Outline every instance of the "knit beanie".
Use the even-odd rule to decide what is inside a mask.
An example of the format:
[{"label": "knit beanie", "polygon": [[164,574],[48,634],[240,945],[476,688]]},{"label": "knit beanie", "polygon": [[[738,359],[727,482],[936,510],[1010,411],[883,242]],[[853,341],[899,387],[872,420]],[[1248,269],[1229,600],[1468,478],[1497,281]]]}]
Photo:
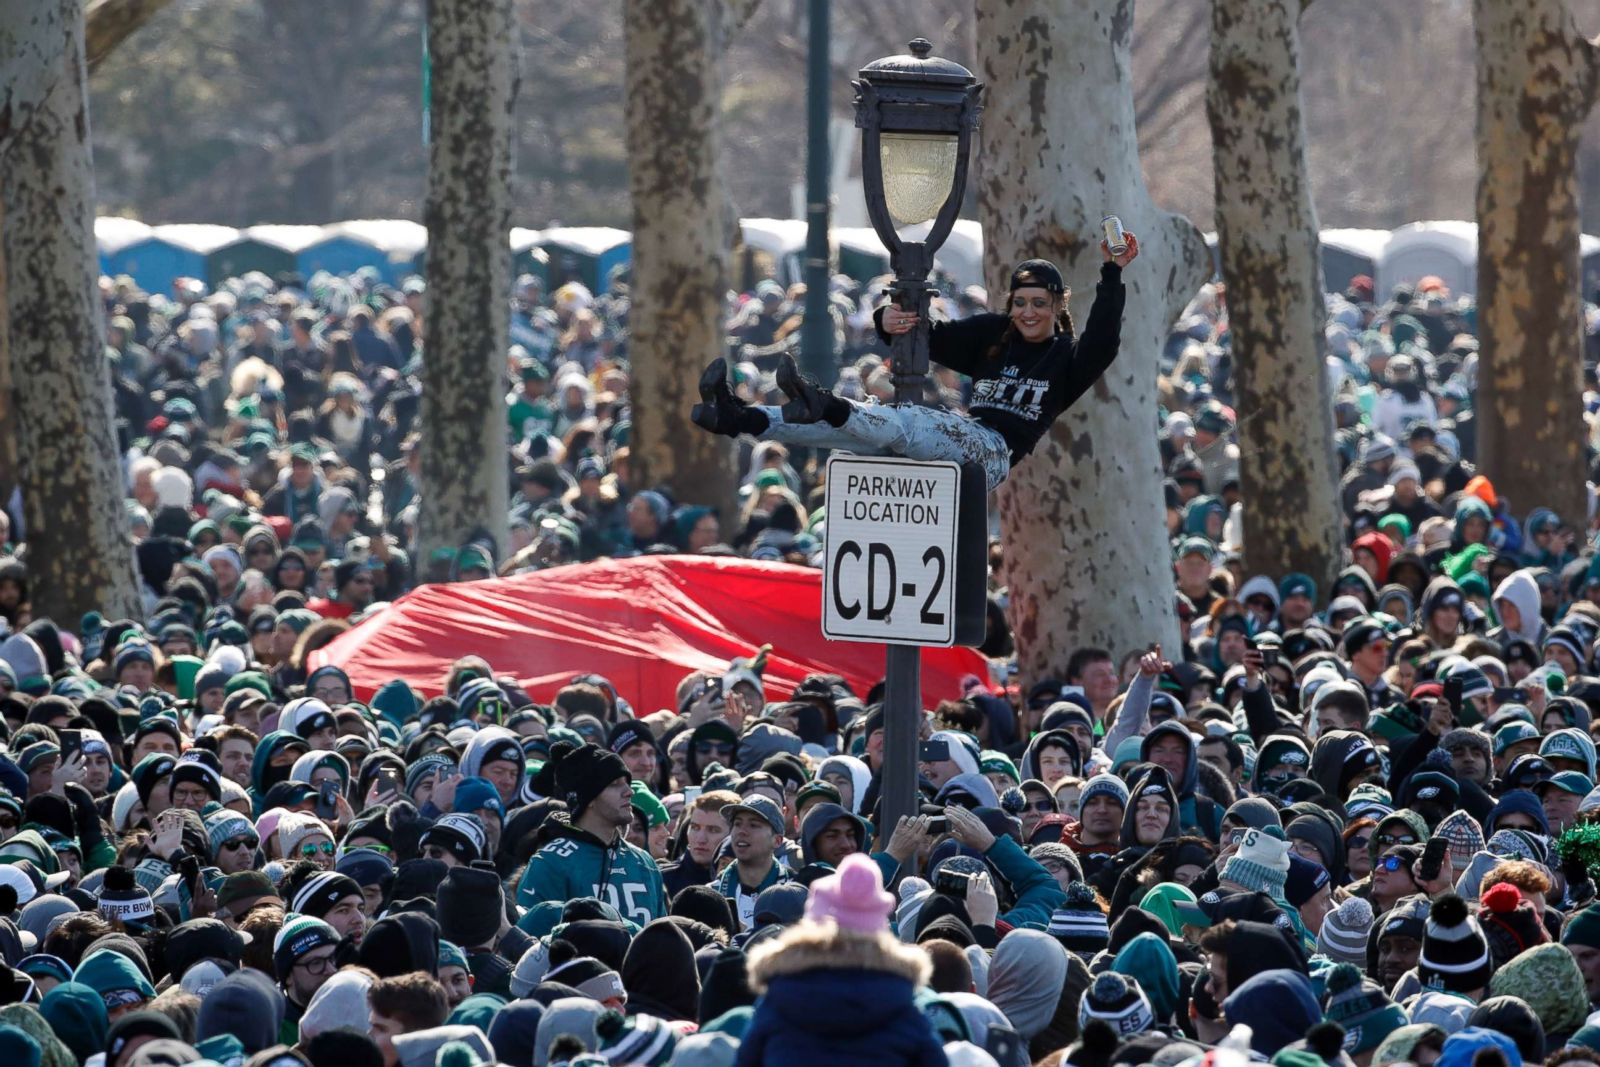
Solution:
[{"label": "knit beanie", "polygon": [[1365,977],[1357,964],[1342,961],[1334,966],[1325,979],[1326,1000],[1325,1018],[1340,1025],[1345,1031],[1343,1050],[1353,1055],[1373,1050],[1392,1032],[1408,1022],[1405,1011],[1388,996],[1379,984]]},{"label": "knit beanie", "polygon": [[325,702],[314,697],[303,697],[290,701],[282,710],[279,720],[281,727],[290,731],[302,739],[309,739],[312,734],[325,729],[336,727],[336,721],[331,709]]},{"label": "knit beanie", "polygon": [[1467,1020],[1467,1025],[1497,1031],[1513,1039],[1525,1063],[1536,1064],[1545,1060],[1547,1049],[1547,1036],[1541,1022],[1530,1005],[1518,996],[1491,996],[1477,1005]]},{"label": "knit beanie", "polygon": [[1072,873],[1072,880],[1081,881],[1083,877],[1081,862],[1076,852],[1066,845],[1053,842],[1048,842],[1032,846],[1028,851],[1031,857],[1038,861],[1052,860],[1069,869]]},{"label": "knit beanie", "polygon": [[121,920],[125,924],[135,926],[148,923],[154,918],[155,907],[150,893],[136,883],[132,871],[119,863],[106,868],[100,893],[98,911],[109,920]]},{"label": "knit beanie", "polygon": [[1562,931],[1561,940],[1562,945],[1578,945],[1600,950],[1600,903],[1591,904],[1572,914],[1568,919]]},{"label": "knit beanie", "polygon": [[315,816],[298,812],[287,812],[278,819],[275,828],[279,844],[280,855],[296,860],[298,847],[306,838],[320,834],[330,838],[334,836],[328,826]]},{"label": "knit beanie", "polygon": [[1549,935],[1532,902],[1526,899],[1515,885],[1502,882],[1491,886],[1482,893],[1478,917],[1490,947],[1492,962],[1497,969],[1530,947],[1549,941]]},{"label": "knit beanie", "polygon": [[887,918],[895,903],[895,898],[883,889],[881,872],[875,863],[864,854],[856,853],[844,858],[836,872],[812,883],[806,905],[806,918],[814,922],[833,921],[843,930],[866,935],[887,931]]},{"label": "knit beanie", "polygon": [[1093,797],[1101,795],[1112,796],[1125,810],[1129,802],[1129,791],[1127,785],[1119,778],[1107,772],[1091,777],[1084,785],[1080,793],[1076,815],[1081,818],[1084,807]]},{"label": "knit beanie", "polygon": [[337,945],[340,939],[336,931],[321,919],[306,915],[289,915],[274,940],[273,957],[276,977],[279,982],[286,981],[296,962],[314,949],[326,945]]},{"label": "knit beanie", "polygon": [[1434,836],[1445,838],[1449,843],[1449,853],[1454,871],[1465,870],[1476,853],[1485,850],[1486,844],[1480,824],[1465,810],[1455,810],[1439,822],[1434,831]]},{"label": "knit beanie", "polygon": [[1099,1019],[1113,1028],[1121,1039],[1150,1030],[1155,1021],[1152,1006],[1138,983],[1134,980],[1117,972],[1107,971],[1099,975],[1082,996],[1079,1011],[1079,1030],[1087,1027],[1091,1020]]},{"label": "knit beanie", "polygon": [[510,987],[513,998],[526,998],[543,979],[549,968],[549,947],[544,941],[534,941],[517,961],[510,979]]},{"label": "knit beanie", "polygon": [[1465,902],[1454,893],[1447,893],[1433,901],[1424,928],[1423,942],[1417,968],[1419,977],[1426,987],[1462,994],[1471,994],[1487,985],[1492,971],[1488,942],[1477,919],[1471,915]]},{"label": "knit beanie", "polygon": [[1288,842],[1282,838],[1272,836],[1266,832],[1252,829],[1247,831],[1237,852],[1227,860],[1221,874],[1221,880],[1239,885],[1250,892],[1262,892],[1275,899],[1282,899],[1290,867]]},{"label": "knit beanie", "polygon": [[441,753],[435,752],[417,759],[410,764],[405,776],[405,791],[409,795],[415,792],[425,779],[442,771],[454,770],[457,761]]},{"label": "knit beanie", "polygon": [[491,944],[506,913],[500,879],[493,869],[486,870],[468,866],[452,867],[438,888],[436,912],[443,937],[469,949]]},{"label": "knit beanie", "polygon": [[334,871],[322,871],[306,879],[290,896],[286,909],[289,913],[298,913],[322,919],[339,901],[353,896],[359,900],[363,899],[361,888],[352,878]]},{"label": "knit beanie", "polygon": [[618,972],[593,957],[579,956],[571,944],[558,938],[551,944],[549,960],[551,965],[544,977],[545,982],[556,982],[574,989],[593,1000],[602,1001],[615,997],[626,998],[626,991]]},{"label": "knit beanie", "polygon": [[222,845],[228,841],[241,837],[257,838],[255,827],[242,815],[228,808],[222,808],[203,818],[213,857],[220,853]]},{"label": "knit beanie", "polygon": [[1363,897],[1351,897],[1325,915],[1321,929],[1317,936],[1317,951],[1335,961],[1365,966],[1368,941],[1375,918],[1371,903]]},{"label": "knit beanie", "polygon": [[478,816],[467,813],[451,813],[441,817],[420,836],[419,849],[432,845],[442,848],[451,853],[464,865],[487,858],[488,840],[486,828]]},{"label": "knit beanie", "polygon": [[1108,921],[1097,900],[1093,889],[1082,881],[1073,881],[1066,888],[1064,901],[1050,916],[1047,932],[1059,941],[1066,950],[1087,960],[1107,948],[1109,941]]},{"label": "knit beanie", "polygon": [[142,758],[129,774],[134,785],[141,805],[148,809],[152,791],[161,780],[171,774],[177,762],[170,754],[152,753]]},{"label": "knit beanie", "polygon": [[[572,818],[577,819],[592,801],[606,788],[620,778],[627,778],[631,783],[631,775],[619,756],[596,745],[586,744],[560,756],[555,769],[555,775],[558,797],[565,801]],[[552,760],[557,758],[552,751]]]}]

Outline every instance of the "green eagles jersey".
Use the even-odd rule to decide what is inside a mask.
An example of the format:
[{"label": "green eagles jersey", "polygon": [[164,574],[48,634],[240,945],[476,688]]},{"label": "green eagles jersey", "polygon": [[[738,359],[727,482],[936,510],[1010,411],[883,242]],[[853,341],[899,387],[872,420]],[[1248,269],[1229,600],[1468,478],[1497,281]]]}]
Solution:
[{"label": "green eagles jersey", "polygon": [[624,919],[642,925],[670,913],[664,885],[657,863],[644,851],[620,840],[610,848],[593,836],[576,828],[570,828],[543,847],[531,858],[517,890],[517,904],[527,908],[546,901],[561,903],[574,898],[594,896],[612,905]]}]

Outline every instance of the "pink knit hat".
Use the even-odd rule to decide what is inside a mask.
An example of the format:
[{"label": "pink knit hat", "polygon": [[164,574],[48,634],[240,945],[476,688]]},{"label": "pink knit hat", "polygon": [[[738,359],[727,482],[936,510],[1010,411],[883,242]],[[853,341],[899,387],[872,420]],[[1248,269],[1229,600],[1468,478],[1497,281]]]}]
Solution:
[{"label": "pink knit hat", "polygon": [[888,929],[887,917],[895,902],[894,898],[883,889],[881,874],[877,866],[868,856],[858,853],[845,857],[835,874],[820,879],[811,886],[805,916],[816,923],[831,919],[842,929],[865,934],[884,932]]}]

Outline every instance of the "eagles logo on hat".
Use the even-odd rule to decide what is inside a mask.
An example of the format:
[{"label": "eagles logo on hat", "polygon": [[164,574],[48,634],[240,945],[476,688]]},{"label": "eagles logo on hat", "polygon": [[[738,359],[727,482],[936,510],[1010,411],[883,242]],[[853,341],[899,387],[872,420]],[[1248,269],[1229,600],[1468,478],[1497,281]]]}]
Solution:
[{"label": "eagles logo on hat", "polygon": [[1279,756],[1277,762],[1282,764],[1295,765],[1304,765],[1308,763],[1308,758],[1306,754],[1297,749],[1290,748]]}]

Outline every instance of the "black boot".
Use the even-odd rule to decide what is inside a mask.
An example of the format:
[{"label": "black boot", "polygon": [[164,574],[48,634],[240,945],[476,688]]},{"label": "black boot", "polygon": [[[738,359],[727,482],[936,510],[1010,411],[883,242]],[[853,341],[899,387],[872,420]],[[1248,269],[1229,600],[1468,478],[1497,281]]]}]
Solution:
[{"label": "black boot", "polygon": [[764,415],[745,404],[734,395],[728,382],[726,359],[719,357],[711,362],[701,376],[698,387],[702,402],[692,409],[691,418],[694,423],[709,432],[732,437],[748,434],[759,434],[767,428],[768,421]]},{"label": "black boot", "polygon": [[781,358],[776,374],[776,383],[781,391],[791,399],[782,408],[784,422],[794,424],[810,424],[824,421],[835,427],[841,426],[848,415],[848,404],[801,373],[792,355],[785,353]]}]

